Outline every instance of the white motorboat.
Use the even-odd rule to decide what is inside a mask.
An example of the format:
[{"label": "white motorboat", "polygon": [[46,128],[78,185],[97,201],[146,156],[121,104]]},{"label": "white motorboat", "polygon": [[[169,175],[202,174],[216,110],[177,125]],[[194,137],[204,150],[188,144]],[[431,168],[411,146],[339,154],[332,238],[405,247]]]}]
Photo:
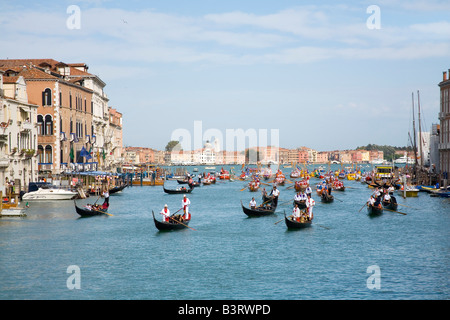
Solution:
[{"label": "white motorboat", "polygon": [[43,187],[45,188],[40,188],[37,190],[26,193],[22,196],[22,200],[70,200],[74,198],[74,197],[79,193],[70,191],[63,189],[51,188]]}]

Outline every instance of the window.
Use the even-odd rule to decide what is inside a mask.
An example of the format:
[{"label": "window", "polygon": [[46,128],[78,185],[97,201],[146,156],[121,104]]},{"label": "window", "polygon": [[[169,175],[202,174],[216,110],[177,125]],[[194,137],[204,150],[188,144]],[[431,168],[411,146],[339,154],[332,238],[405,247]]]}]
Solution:
[{"label": "window", "polygon": [[43,135],[44,133],[44,119],[42,115],[38,115],[37,118],[37,131],[38,135]]},{"label": "window", "polygon": [[40,145],[39,145],[37,150],[38,162],[40,163],[44,163],[44,148]]},{"label": "window", "polygon": [[52,147],[49,145],[48,144],[45,148],[44,157],[45,163],[53,163],[52,158]]},{"label": "window", "polygon": [[42,105],[45,106],[51,106],[52,104],[52,94],[51,89],[47,88],[42,92]]},{"label": "window", "polygon": [[53,135],[53,123],[51,115],[46,115],[45,118],[45,130],[44,135]]}]

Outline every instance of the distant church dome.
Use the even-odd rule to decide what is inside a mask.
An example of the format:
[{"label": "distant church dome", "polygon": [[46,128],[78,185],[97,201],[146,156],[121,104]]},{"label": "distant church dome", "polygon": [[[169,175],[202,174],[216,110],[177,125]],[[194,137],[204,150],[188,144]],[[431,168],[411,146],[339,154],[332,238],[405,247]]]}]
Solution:
[{"label": "distant church dome", "polygon": [[204,145],[204,148],[207,149],[212,149],[213,148],[211,143],[210,143],[208,139]]}]

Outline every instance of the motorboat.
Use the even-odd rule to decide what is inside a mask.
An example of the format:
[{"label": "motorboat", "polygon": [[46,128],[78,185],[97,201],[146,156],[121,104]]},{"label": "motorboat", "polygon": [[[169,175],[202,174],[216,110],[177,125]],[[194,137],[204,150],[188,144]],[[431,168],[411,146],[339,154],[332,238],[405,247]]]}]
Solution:
[{"label": "motorboat", "polygon": [[22,195],[22,200],[70,200],[74,198],[78,195],[78,192],[75,192],[64,189],[58,188],[48,183],[30,183],[29,192]]}]

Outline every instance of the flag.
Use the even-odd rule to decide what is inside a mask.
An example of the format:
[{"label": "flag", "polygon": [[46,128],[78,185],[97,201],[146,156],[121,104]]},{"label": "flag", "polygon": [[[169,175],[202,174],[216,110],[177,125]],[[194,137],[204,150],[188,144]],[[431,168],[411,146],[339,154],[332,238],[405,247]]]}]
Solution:
[{"label": "flag", "polygon": [[104,161],[106,157],[106,155],[105,150],[103,148],[102,153],[102,157]]},{"label": "flag", "polygon": [[92,158],[93,157],[89,154],[91,153],[88,153],[84,146],[83,146],[80,152],[80,156],[84,157],[88,160]]},{"label": "flag", "polygon": [[69,156],[70,156],[71,161],[73,162],[74,158],[74,152],[73,147],[72,145],[70,152]]}]

